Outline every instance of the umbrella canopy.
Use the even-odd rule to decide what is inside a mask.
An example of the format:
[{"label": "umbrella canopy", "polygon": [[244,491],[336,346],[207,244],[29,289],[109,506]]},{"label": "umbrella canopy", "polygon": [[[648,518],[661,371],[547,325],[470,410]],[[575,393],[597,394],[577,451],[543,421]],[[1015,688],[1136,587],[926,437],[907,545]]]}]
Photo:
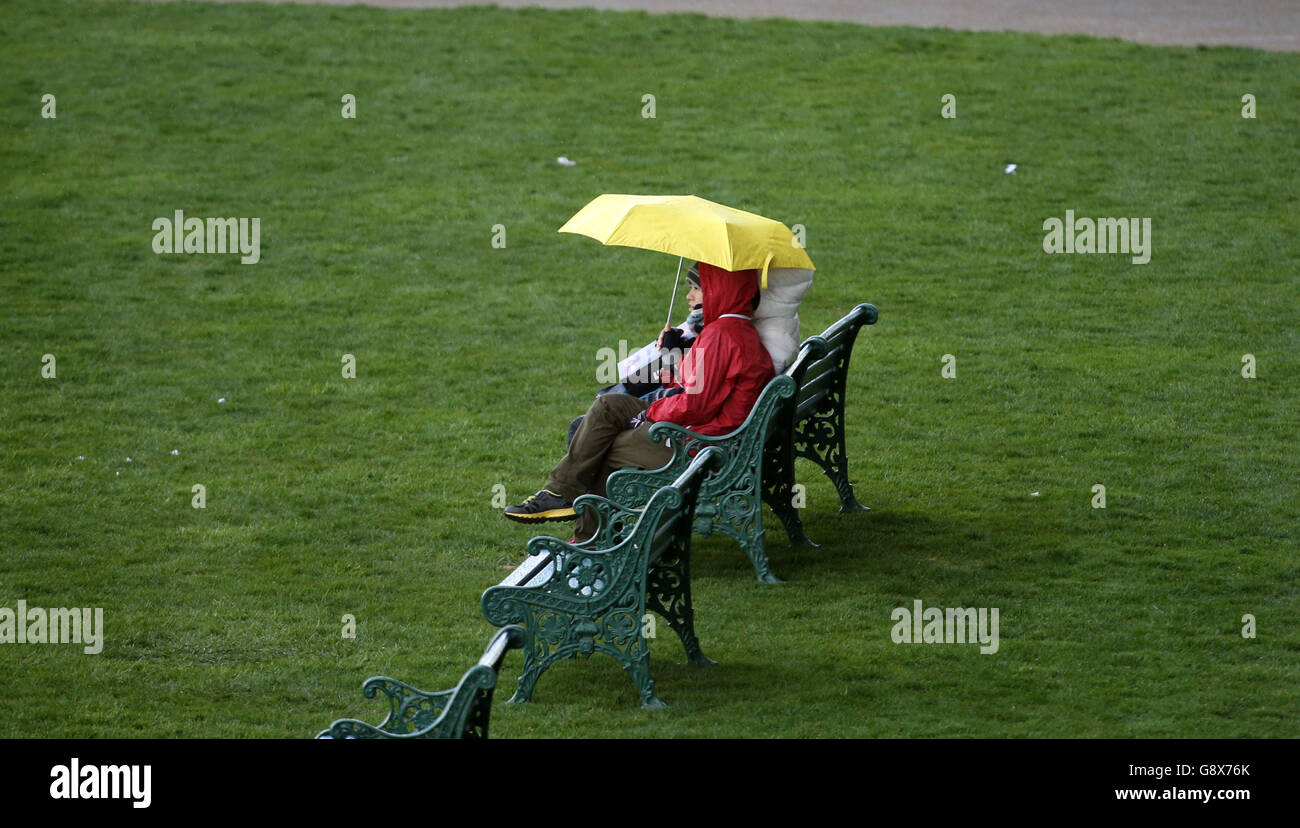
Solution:
[{"label": "umbrella canopy", "polygon": [[692,195],[683,196],[604,194],[591,201],[560,228],[559,232],[582,234],[608,245],[627,246],[659,251],[712,264],[727,270],[762,269],[765,284],[768,267],[815,269],[805,250],[799,246],[789,228],[777,221],[715,203]]}]

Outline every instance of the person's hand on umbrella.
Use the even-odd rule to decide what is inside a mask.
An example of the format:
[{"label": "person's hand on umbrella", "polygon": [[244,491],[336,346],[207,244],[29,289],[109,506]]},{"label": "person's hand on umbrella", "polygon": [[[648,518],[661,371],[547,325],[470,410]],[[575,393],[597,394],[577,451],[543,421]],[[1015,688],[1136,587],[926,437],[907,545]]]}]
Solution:
[{"label": "person's hand on umbrella", "polygon": [[665,326],[656,342],[656,346],[662,351],[677,350],[681,350],[684,344],[684,336],[682,331],[678,328],[669,326]]}]

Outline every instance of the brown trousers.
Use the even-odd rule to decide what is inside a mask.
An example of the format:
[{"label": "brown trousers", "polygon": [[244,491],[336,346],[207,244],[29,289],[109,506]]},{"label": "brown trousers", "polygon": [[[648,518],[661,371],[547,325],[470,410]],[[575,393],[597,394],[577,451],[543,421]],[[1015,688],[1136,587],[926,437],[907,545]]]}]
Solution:
[{"label": "brown trousers", "polygon": [[[629,420],[648,408],[648,404],[636,397],[623,394],[605,394],[597,398],[589,408],[569,447],[569,451],[549,475],[546,488],[570,501],[587,492],[606,496],[605,482],[611,473],[622,468],[657,469],[667,464],[673,453],[666,445],[650,441],[648,434],[651,424],[644,423],[634,429],[629,427]],[[580,539],[588,537],[595,531],[596,521],[580,517],[575,534]]]}]

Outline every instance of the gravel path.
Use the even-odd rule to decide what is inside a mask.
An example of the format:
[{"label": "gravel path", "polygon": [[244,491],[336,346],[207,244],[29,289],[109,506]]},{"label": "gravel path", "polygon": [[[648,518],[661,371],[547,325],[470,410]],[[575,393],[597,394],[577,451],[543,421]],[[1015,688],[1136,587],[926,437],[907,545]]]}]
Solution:
[{"label": "gravel path", "polygon": [[[1300,0],[495,0],[497,5],[560,8],[589,7],[656,12],[700,12],[715,16],[748,17],[782,17],[811,20],[842,20],[874,25],[906,25],[975,30],[1018,30],[1053,34],[1080,33],[1161,45],[1230,44],[1277,51],[1300,51]],[[376,7],[427,8],[473,5],[459,0],[360,0]],[[359,0],[269,0],[273,2],[317,2],[342,5],[356,4]]]}]

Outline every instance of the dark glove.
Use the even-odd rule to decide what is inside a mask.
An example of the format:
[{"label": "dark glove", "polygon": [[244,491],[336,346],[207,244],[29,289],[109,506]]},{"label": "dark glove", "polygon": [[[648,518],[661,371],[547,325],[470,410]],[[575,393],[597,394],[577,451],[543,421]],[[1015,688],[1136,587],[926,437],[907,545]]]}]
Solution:
[{"label": "dark glove", "polygon": [[672,350],[682,350],[685,345],[683,332],[678,328],[671,328],[663,333],[661,350],[667,351]]}]

